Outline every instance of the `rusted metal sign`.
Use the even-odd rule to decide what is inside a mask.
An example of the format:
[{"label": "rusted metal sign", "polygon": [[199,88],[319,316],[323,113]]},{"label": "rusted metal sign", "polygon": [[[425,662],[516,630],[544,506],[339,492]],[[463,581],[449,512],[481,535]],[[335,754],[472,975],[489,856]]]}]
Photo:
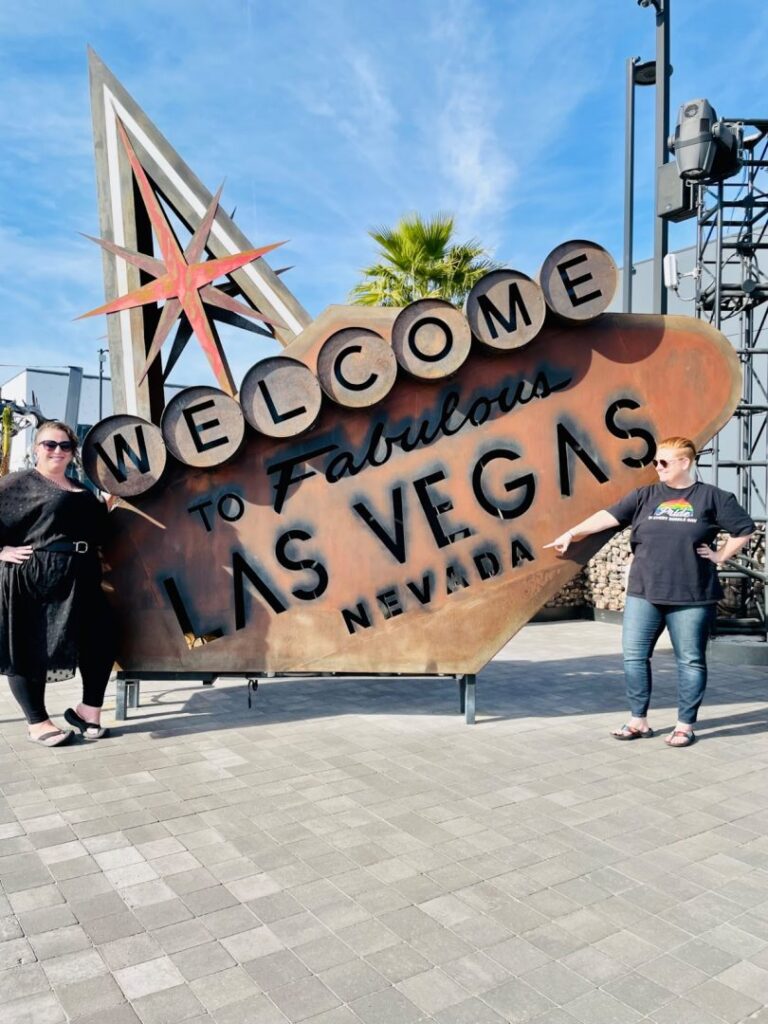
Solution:
[{"label": "rusted metal sign", "polygon": [[701,445],[726,423],[739,399],[738,357],[722,334],[691,318],[604,314],[616,284],[616,268],[606,251],[589,242],[570,242],[545,259],[539,284],[517,271],[495,271],[476,286],[463,313],[431,299],[400,310],[331,306],[278,356],[251,368],[235,401],[215,388],[192,388],[176,396],[158,428],[134,415],[111,418],[96,426],[84,445],[85,464],[94,483],[132,504],[113,511],[114,539],[107,553],[107,581],[121,628],[120,668],[131,671],[252,672],[308,671],[474,673],[566,582],[602,543],[593,537],[561,560],[542,543],[637,486],[653,481],[654,436],[685,434]]}]

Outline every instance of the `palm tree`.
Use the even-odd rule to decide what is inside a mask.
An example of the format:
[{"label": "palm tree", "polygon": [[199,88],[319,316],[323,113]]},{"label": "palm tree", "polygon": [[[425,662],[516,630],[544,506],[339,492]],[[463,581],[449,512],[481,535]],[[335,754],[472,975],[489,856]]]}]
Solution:
[{"label": "palm tree", "polygon": [[451,244],[455,221],[451,215],[439,213],[428,221],[417,214],[405,215],[394,228],[381,227],[368,232],[379,246],[378,261],[361,271],[363,278],[350,292],[352,303],[370,306],[404,306],[417,299],[429,297],[444,299],[460,306],[476,281],[497,266],[491,260],[486,249],[476,240]]}]

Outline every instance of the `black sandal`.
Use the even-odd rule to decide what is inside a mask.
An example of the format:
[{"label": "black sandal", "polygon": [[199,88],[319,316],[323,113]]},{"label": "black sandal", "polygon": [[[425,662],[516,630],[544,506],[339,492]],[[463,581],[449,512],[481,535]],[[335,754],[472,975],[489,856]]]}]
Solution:
[{"label": "black sandal", "polygon": [[621,741],[629,741],[644,738],[652,738],[654,734],[653,730],[650,728],[643,730],[638,729],[628,724],[621,725],[620,729],[611,733],[614,738]]},{"label": "black sandal", "polygon": [[75,728],[79,730],[83,738],[88,741],[101,739],[109,735],[109,729],[89,722],[77,714],[75,710],[71,708],[67,708],[64,713],[64,717],[67,722]]}]

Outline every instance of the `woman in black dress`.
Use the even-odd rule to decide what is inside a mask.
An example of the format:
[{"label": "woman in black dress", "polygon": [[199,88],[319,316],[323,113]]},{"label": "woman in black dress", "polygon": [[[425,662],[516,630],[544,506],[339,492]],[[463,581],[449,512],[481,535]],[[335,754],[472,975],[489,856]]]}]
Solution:
[{"label": "woman in black dress", "polygon": [[0,480],[0,673],[8,677],[11,691],[27,720],[30,740],[49,746],[60,746],[71,740],[73,732],[60,730],[50,719],[45,707],[46,680],[73,676],[78,666],[83,682],[82,702],[74,709],[68,708],[63,717],[87,739],[97,739],[107,734],[99,722],[106,687],[113,664],[113,632],[107,603],[101,588],[101,569],[97,548],[106,535],[107,509],[97,498],[66,475],[77,452],[77,438],[69,426],[56,420],[41,425],[34,439],[35,468],[11,474]]}]

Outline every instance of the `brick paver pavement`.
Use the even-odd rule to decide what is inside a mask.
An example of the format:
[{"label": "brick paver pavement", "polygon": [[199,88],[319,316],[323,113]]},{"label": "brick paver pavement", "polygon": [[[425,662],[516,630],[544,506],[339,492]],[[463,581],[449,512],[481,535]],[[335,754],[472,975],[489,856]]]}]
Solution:
[{"label": "brick paver pavement", "polygon": [[[715,665],[696,746],[670,751],[661,738],[618,744],[608,732],[625,719],[618,626],[582,622],[528,626],[478,678],[478,724],[463,725],[455,684],[444,680],[277,680],[262,684],[250,713],[243,683],[228,681],[210,689],[184,684],[143,684],[142,707],[107,740],[51,751],[30,744],[7,689],[0,690],[0,1015],[4,1024],[56,1024],[67,1019],[102,1023],[329,1024],[497,1024],[504,1021],[555,1024],[768,1022],[768,723],[765,670]],[[674,671],[668,652],[657,655],[657,708],[651,721],[663,734],[674,724]],[[74,683],[51,685],[49,707],[56,714],[77,698]]]}]

